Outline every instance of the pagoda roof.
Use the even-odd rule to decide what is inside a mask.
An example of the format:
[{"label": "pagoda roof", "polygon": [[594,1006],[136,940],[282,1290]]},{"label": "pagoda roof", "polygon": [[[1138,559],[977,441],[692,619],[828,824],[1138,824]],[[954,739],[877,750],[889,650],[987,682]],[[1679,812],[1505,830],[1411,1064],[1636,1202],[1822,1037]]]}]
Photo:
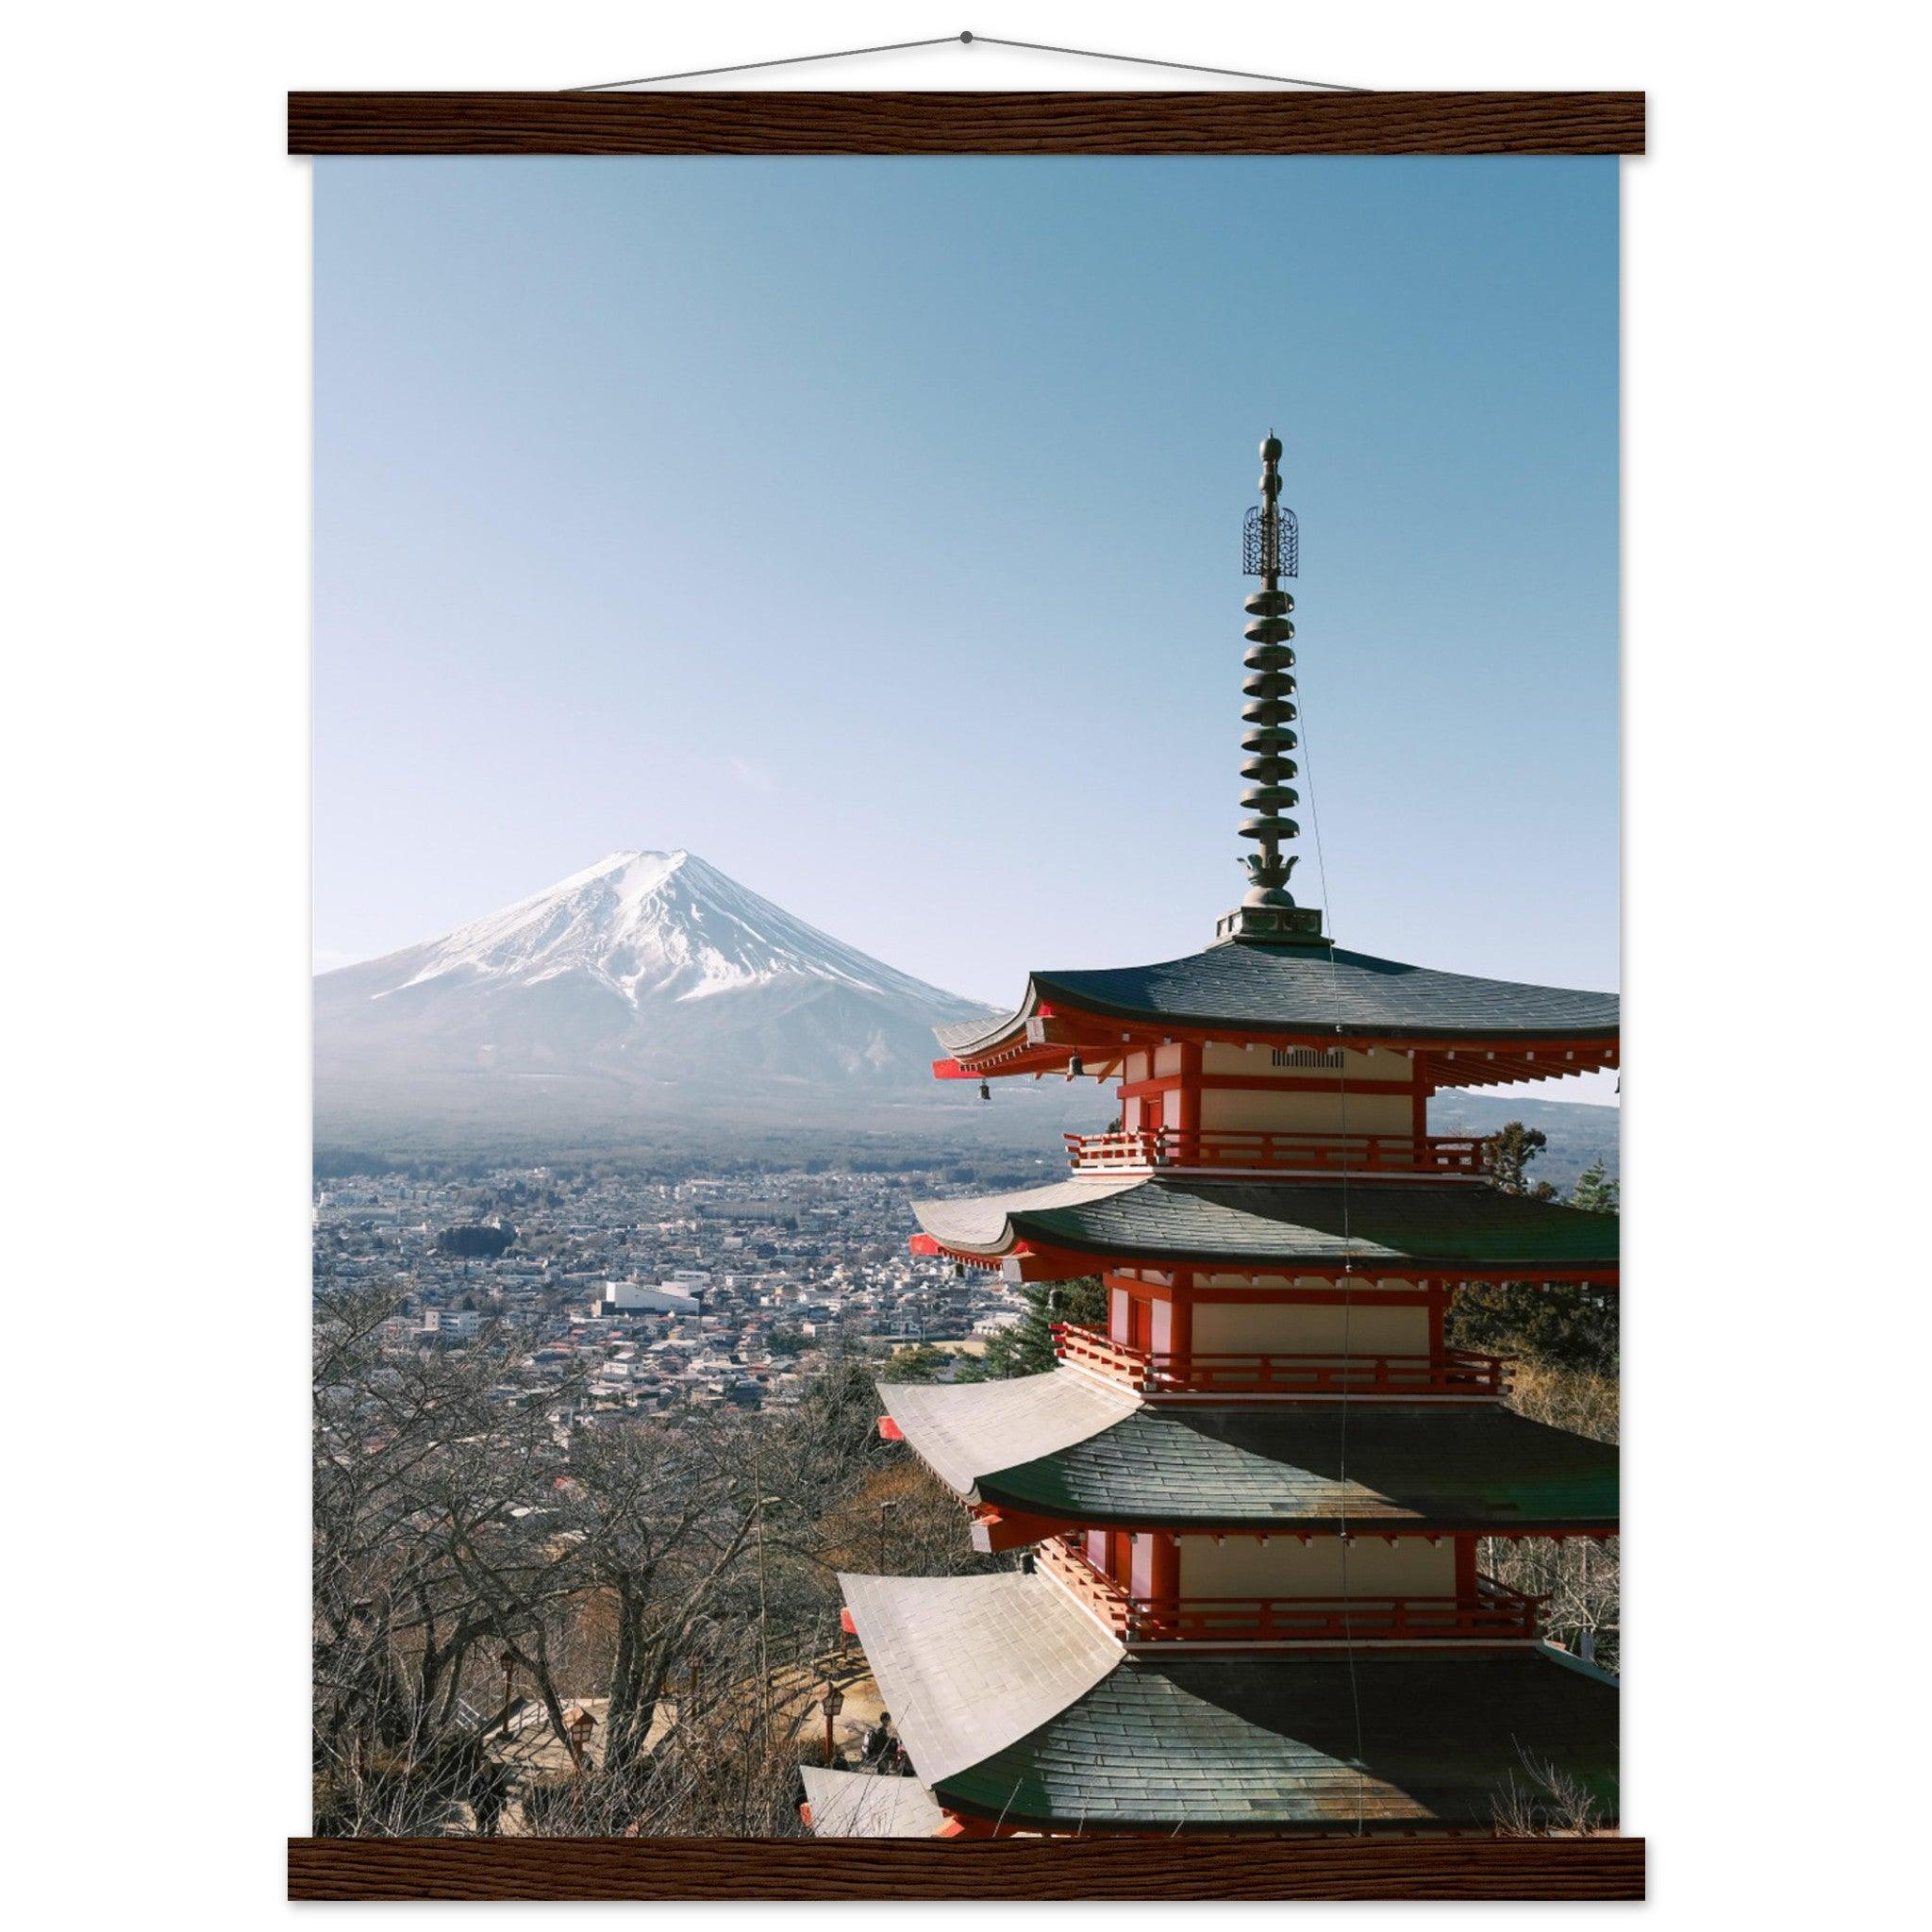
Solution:
[{"label": "pagoda roof", "polygon": [[1015,1827],[1137,1831],[1430,1829],[1491,1830],[1495,1805],[1529,1760],[1552,1763],[1583,1782],[1614,1815],[1619,1736],[1615,1680],[1552,1649],[1463,1655],[1363,1652],[1352,1658],[1288,1655],[1260,1659],[1164,1660],[1131,1658],[1046,1576],[1011,1574],[942,1579],[842,1577],[857,1629],[918,1774],[941,1806]]},{"label": "pagoda roof", "polygon": [[924,1787],[909,1778],[807,1765],[799,1767],[813,1834],[824,1838],[933,1838],[946,1823],[946,1815]]},{"label": "pagoda roof", "polygon": [[1005,1573],[961,1577],[884,1577],[841,1574],[838,1580],[882,1698],[921,1781],[928,1787],[1013,1743],[1082,1695],[1119,1664],[1123,1647],[1063,1591],[1041,1576]]},{"label": "pagoda roof", "polygon": [[941,1804],[1018,1826],[1077,1824],[1089,1829],[1173,1830],[1493,1830],[1496,1803],[1525,1780],[1524,1760],[1553,1764],[1584,1783],[1612,1818],[1616,1811],[1619,1724],[1616,1682],[1547,1648],[1520,1655],[1446,1657],[1425,1654],[1185,1662],[1124,1661],[1105,1681],[1025,1737],[937,1784]]},{"label": "pagoda roof", "polygon": [[1144,1175],[1080,1177],[1028,1191],[958,1200],[915,1202],[912,1208],[923,1228],[945,1249],[975,1259],[1004,1256],[1018,1243],[1086,1256],[1156,1262],[1240,1265],[1267,1270],[1368,1265],[1385,1272],[1451,1272],[1465,1266],[1537,1278],[1616,1269],[1620,1217],[1513,1194],[1473,1181],[1325,1182],[1224,1182]]},{"label": "pagoda roof", "polygon": [[882,1383],[875,1385],[890,1415],[923,1459],[954,1491],[966,1496],[988,1470],[1047,1457],[1117,1424],[1141,1406],[1140,1397],[1124,1388],[1110,1388],[1069,1370],[974,1384]]},{"label": "pagoda roof", "polygon": [[966,1499],[1062,1523],[1299,1533],[1481,1531],[1494,1534],[1608,1533],[1618,1522],[1618,1449],[1499,1407],[1373,1402],[1173,1408],[1124,1396],[1106,1421],[1086,1376],[1065,1368],[1041,1375],[977,1385],[879,1384],[879,1396],[908,1445]]},{"label": "pagoda roof", "polygon": [[1618,1033],[1620,1002],[1614,993],[1546,987],[1443,972],[1321,944],[1274,946],[1229,942],[1173,960],[1136,967],[1033,974],[1019,1008],[999,1019],[964,1021],[934,1029],[946,1052],[968,1059],[997,1049],[1044,1006],[1123,1022],[1226,1033],[1307,1035],[1332,1039],[1534,1041],[1612,1041]]}]

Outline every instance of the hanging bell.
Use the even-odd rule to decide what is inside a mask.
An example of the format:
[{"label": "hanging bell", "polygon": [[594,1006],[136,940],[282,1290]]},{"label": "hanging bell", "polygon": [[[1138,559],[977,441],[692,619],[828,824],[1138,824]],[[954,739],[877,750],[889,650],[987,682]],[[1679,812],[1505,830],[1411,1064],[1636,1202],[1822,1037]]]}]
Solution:
[{"label": "hanging bell", "polygon": [[962,1261],[956,1259],[953,1272],[955,1278],[963,1279],[966,1274],[966,1264]]},{"label": "hanging bell", "polygon": [[1070,1080],[1082,1077],[1085,1073],[1084,1065],[1080,1056],[1076,1053],[1071,1057],[1068,1065],[1066,1077]]},{"label": "hanging bell", "polygon": [[982,1102],[991,1102],[991,1089],[988,1081],[983,1078],[979,1084],[979,1097]]}]

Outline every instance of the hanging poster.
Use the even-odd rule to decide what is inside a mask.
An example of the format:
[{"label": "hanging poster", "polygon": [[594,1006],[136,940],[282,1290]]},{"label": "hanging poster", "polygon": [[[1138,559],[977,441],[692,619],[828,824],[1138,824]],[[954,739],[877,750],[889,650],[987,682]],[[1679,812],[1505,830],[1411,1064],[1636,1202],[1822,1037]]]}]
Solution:
[{"label": "hanging poster", "polygon": [[1641,151],[1641,97],[1233,93],[294,95],[291,148],[315,157],[314,1809],[291,1873],[300,1896],[1122,1895],[1351,1896],[1641,1896],[1641,1842],[1619,1835],[1618,155]]}]

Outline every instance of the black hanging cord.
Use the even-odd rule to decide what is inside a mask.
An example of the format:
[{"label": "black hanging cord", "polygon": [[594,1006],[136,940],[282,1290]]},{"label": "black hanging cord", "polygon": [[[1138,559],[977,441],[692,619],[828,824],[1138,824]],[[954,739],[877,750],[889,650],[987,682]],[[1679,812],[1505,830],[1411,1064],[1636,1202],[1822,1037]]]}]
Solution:
[{"label": "black hanging cord", "polygon": [[753,61],[573,87],[562,92],[593,92],[652,85],[664,82],[949,44],[983,44],[1231,77],[1268,81],[1275,84],[1336,92],[1369,92],[1370,89],[1148,57],[1123,55],[977,35],[970,32],[874,46]]},{"label": "black hanging cord", "polygon": [[562,92],[595,92],[774,67],[851,58],[871,54],[897,51],[952,43],[956,37],[944,36],[924,40],[793,57],[785,57],[705,69],[645,76],[608,83],[588,84],[567,89]]},{"label": "black hanging cord", "polygon": [[[986,44],[1067,55],[1108,61],[1161,67],[1165,69],[1268,81],[1281,85],[1302,87],[1329,92],[1370,92],[1374,90],[1350,84],[1326,82],[1159,58],[1079,49],[990,37],[979,37]],[[962,42],[976,38],[961,34]]]}]

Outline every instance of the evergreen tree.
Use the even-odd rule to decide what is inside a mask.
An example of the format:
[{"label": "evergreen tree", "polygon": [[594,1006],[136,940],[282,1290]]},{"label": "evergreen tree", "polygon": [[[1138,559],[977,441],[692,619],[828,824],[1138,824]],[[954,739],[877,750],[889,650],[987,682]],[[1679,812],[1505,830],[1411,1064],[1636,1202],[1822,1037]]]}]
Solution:
[{"label": "evergreen tree", "polygon": [[958,1357],[927,1342],[920,1342],[897,1351],[891,1356],[883,1372],[883,1379],[893,1383],[928,1382],[945,1379],[947,1372]]},{"label": "evergreen tree", "polygon": [[1107,1292],[1099,1276],[1086,1276],[1060,1283],[1029,1285],[1024,1292],[1027,1307],[1019,1323],[992,1334],[979,1363],[963,1366],[958,1380],[1000,1379],[1051,1372],[1057,1364],[1051,1329],[1057,1322],[1105,1328],[1107,1322]]},{"label": "evergreen tree", "polygon": [[1528,1128],[1521,1122],[1510,1122],[1491,1138],[1485,1146],[1485,1173],[1498,1191],[1545,1200],[1556,1198],[1557,1190],[1549,1182],[1529,1180],[1528,1168],[1547,1146],[1547,1135],[1541,1130]]},{"label": "evergreen tree", "polygon": [[1579,1177],[1572,1198],[1573,1205],[1588,1210],[1615,1213],[1620,1211],[1619,1182],[1609,1177],[1604,1158],[1598,1157]]},{"label": "evergreen tree", "polygon": [[[1447,1337],[1452,1346],[1488,1354],[1534,1357],[1555,1364],[1615,1374],[1618,1361],[1618,1315],[1615,1291],[1580,1284],[1543,1286],[1533,1283],[1477,1284],[1460,1290],[1450,1315]],[[1548,1143],[1544,1133],[1512,1121],[1492,1137],[1486,1149],[1484,1169],[1497,1191],[1543,1201],[1557,1198],[1553,1185],[1530,1178],[1528,1169]],[[1600,1159],[1579,1178],[1573,1206],[1615,1212],[1617,1188]]]}]

